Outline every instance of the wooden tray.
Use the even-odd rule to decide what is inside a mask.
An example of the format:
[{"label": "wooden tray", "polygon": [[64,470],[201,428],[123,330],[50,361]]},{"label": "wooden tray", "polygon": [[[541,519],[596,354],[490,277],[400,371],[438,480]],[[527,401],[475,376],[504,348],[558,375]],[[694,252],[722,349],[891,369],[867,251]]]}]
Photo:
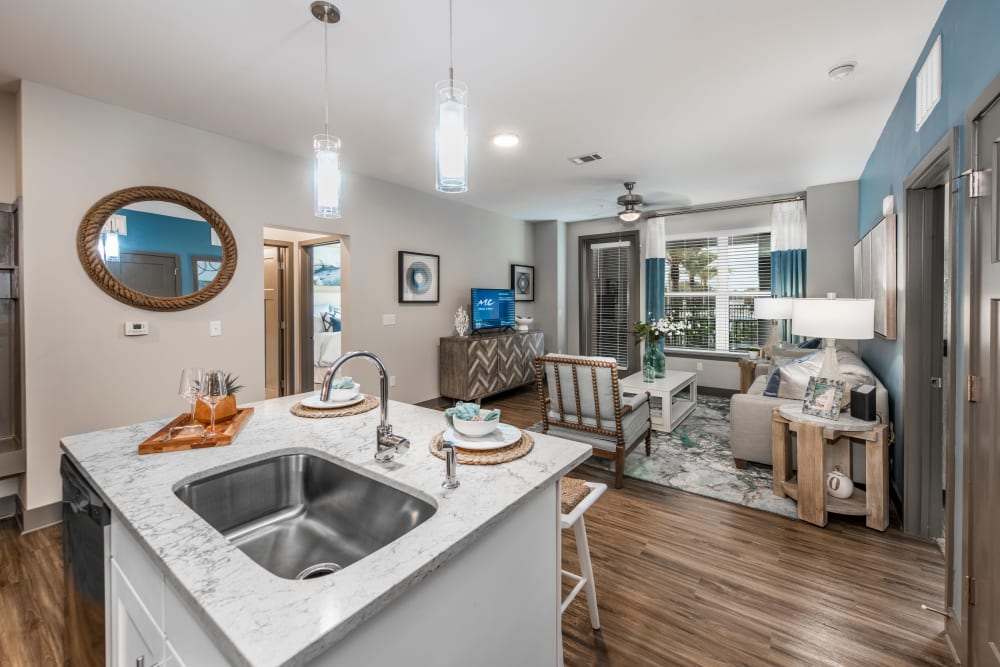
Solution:
[{"label": "wooden tray", "polygon": [[199,435],[170,437],[171,429],[193,424],[190,413],[186,413],[174,419],[138,446],[139,455],[225,446],[230,444],[241,429],[248,422],[254,411],[252,407],[238,409],[236,414],[230,421],[216,424],[217,432],[204,437]]}]

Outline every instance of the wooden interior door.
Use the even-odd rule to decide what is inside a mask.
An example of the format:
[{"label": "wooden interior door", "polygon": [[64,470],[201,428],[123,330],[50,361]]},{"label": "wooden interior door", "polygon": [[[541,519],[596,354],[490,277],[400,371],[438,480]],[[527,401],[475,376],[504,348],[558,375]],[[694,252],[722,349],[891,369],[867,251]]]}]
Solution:
[{"label": "wooden interior door", "polygon": [[1000,532],[997,528],[997,509],[1000,505],[1000,393],[1000,260],[1000,237],[996,171],[1000,155],[1000,94],[973,123],[974,151],[974,170],[985,173],[985,187],[968,200],[973,209],[973,236],[971,244],[975,268],[972,298],[972,373],[978,377],[978,396],[973,395],[970,410],[971,424],[970,481],[968,493],[970,518],[969,546],[971,559],[967,599],[970,664],[980,667],[1000,664]]}]

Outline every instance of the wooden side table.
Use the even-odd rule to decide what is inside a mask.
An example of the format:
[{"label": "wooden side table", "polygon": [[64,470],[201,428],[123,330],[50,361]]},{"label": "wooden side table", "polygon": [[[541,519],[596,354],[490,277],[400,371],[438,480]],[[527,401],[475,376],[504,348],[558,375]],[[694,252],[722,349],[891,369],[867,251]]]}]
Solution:
[{"label": "wooden side table", "polygon": [[740,378],[740,392],[745,394],[753,383],[756,377],[756,368],[758,360],[742,359],[738,359]]},{"label": "wooden side table", "polygon": [[[888,427],[884,424],[862,421],[843,414],[838,421],[802,414],[802,403],[795,403],[774,408],[772,414],[773,493],[779,497],[791,497],[797,501],[798,518],[820,526],[826,526],[828,512],[866,516],[866,526],[881,531],[886,530],[889,523],[888,500]],[[862,441],[866,448],[866,490],[856,489],[849,499],[839,499],[828,496],[825,483],[827,473],[839,466],[846,474],[851,470],[851,440]],[[793,478],[791,468],[791,436],[795,432],[799,473]]]}]

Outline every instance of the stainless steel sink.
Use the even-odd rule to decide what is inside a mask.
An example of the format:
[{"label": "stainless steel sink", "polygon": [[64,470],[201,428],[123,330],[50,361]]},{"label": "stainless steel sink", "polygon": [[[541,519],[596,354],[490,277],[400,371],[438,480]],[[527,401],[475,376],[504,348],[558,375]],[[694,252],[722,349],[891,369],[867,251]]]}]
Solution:
[{"label": "stainless steel sink", "polygon": [[433,504],[376,480],[324,459],[308,454],[287,454],[259,461],[187,483],[174,491],[179,498],[257,563],[278,576],[289,579],[305,579],[332,573],[344,568],[394,541],[431,517],[437,509]]}]

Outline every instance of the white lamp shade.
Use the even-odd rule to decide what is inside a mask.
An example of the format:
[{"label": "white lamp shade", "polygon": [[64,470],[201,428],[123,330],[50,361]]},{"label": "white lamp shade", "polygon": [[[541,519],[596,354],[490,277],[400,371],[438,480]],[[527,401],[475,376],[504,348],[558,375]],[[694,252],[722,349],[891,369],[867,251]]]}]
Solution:
[{"label": "white lamp shade", "polygon": [[792,334],[806,337],[854,340],[872,339],[874,335],[874,299],[835,299],[815,298],[813,299],[794,299],[792,314]]},{"label": "white lamp shade", "polygon": [[792,318],[792,304],[795,299],[789,298],[761,297],[754,299],[754,316],[756,319],[769,320],[782,320]]}]

